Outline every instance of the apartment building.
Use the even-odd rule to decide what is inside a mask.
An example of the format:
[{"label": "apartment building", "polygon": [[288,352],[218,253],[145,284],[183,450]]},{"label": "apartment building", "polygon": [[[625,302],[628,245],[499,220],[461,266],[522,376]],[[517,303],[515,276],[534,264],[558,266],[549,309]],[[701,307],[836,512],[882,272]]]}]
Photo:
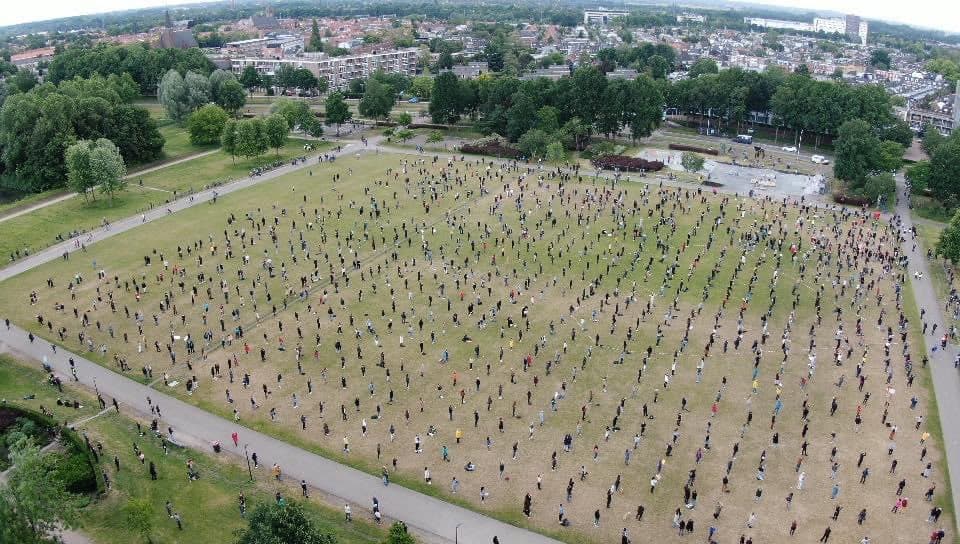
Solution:
[{"label": "apartment building", "polygon": [[292,58],[231,58],[231,67],[233,72],[238,75],[248,66],[252,66],[261,74],[273,75],[278,67],[285,64],[297,68],[309,69],[318,79],[326,79],[331,90],[341,90],[347,88],[350,82],[357,79],[365,79],[378,70],[390,73],[398,73],[410,76],[416,75],[418,59],[418,51],[416,47],[357,55],[334,57],[322,53],[310,54]]}]

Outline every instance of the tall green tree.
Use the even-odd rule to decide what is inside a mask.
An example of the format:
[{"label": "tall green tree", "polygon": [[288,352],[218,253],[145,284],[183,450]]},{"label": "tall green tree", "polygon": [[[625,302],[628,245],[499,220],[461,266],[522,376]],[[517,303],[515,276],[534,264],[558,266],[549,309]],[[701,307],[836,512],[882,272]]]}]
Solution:
[{"label": "tall green tree", "polygon": [[227,153],[230,154],[234,162],[238,153],[238,121],[229,118],[224,125],[220,141],[222,150]]},{"label": "tall green tree", "polygon": [[335,91],[327,96],[325,103],[325,119],[328,124],[335,124],[337,127],[337,137],[340,133],[340,126],[352,118],[352,114],[347,103],[345,101],[342,93]]},{"label": "tall green tree", "polygon": [[317,19],[312,19],[310,38],[307,45],[307,50],[311,52],[318,52],[323,50],[323,41],[319,29]]},{"label": "tall green tree", "polygon": [[78,521],[78,498],[66,491],[63,482],[54,476],[55,467],[45,463],[39,448],[29,439],[21,439],[11,450],[9,457],[13,468],[8,476],[5,495],[13,506],[15,514],[29,527],[33,537],[39,539],[62,527],[70,528]]},{"label": "tall green tree", "polygon": [[429,112],[434,123],[445,124],[453,124],[458,121],[460,114],[460,81],[453,72],[442,72],[435,79],[433,83],[432,95],[429,106]]},{"label": "tall green tree", "polygon": [[289,126],[287,120],[283,115],[277,114],[272,114],[263,121],[263,127],[269,146],[275,149],[279,158],[279,149],[283,147],[286,143],[289,130]]},{"label": "tall green tree", "polygon": [[158,101],[165,109],[169,117],[176,122],[181,122],[185,120],[192,111],[191,103],[189,98],[186,84],[183,77],[176,70],[170,69],[163,77],[160,82],[158,89]]},{"label": "tall green tree", "polygon": [[717,64],[713,59],[703,58],[695,62],[688,71],[688,76],[692,79],[696,78],[704,74],[717,74],[719,71]]},{"label": "tall green tree", "polygon": [[214,144],[219,142],[225,125],[229,117],[225,110],[216,104],[209,104],[202,107],[191,115],[187,123],[187,127],[191,144],[196,145],[205,145]]},{"label": "tall green tree", "polygon": [[241,73],[241,76],[239,81],[244,88],[249,92],[252,93],[255,88],[261,86],[261,78],[256,69],[252,66],[246,66]]},{"label": "tall green tree", "polygon": [[904,146],[897,142],[886,140],[880,141],[879,156],[879,170],[886,172],[892,172],[897,170],[903,165]]},{"label": "tall green tree", "polygon": [[69,187],[75,192],[83,195],[84,200],[91,198],[96,201],[95,184],[95,176],[92,170],[90,152],[91,142],[88,140],[82,140],[67,148],[65,156]]},{"label": "tall green tree", "polygon": [[184,84],[186,88],[187,100],[189,111],[195,111],[204,105],[210,102],[212,98],[211,91],[211,86],[207,77],[197,72],[189,71],[184,77]]},{"label": "tall green tree", "polygon": [[367,80],[364,93],[359,103],[358,108],[360,114],[367,117],[371,117],[377,120],[388,117],[394,105],[394,92],[391,86],[371,77]]},{"label": "tall green tree", "polygon": [[664,98],[658,86],[654,80],[646,76],[642,76],[633,81],[628,96],[628,100],[624,107],[624,122],[630,128],[631,136],[634,140],[644,137],[648,137],[662,123]]},{"label": "tall green tree", "polygon": [[944,143],[937,146],[931,158],[927,180],[929,190],[942,202],[949,208],[956,207],[960,202],[960,138],[952,137]]},{"label": "tall green tree", "polygon": [[[291,130],[298,129],[316,136],[322,135],[322,125],[316,118],[309,105],[306,101],[298,99],[280,98],[271,106],[271,113],[281,115],[287,120],[287,125]],[[319,134],[315,134],[319,125]]]},{"label": "tall green tree", "polygon": [[235,116],[241,108],[245,105],[246,99],[246,93],[243,87],[237,80],[233,79],[225,82],[221,85],[217,96],[216,103],[229,113]]},{"label": "tall green tree", "polygon": [[250,158],[259,156],[265,153],[268,149],[269,143],[263,120],[255,118],[238,121],[236,133],[236,150],[238,155]]},{"label": "tall green tree", "polygon": [[332,534],[323,533],[316,525],[311,517],[307,515],[301,504],[295,501],[290,501],[284,507],[272,502],[259,504],[250,514],[247,528],[239,532],[234,544],[336,544],[336,537]]},{"label": "tall green tree", "polygon": [[850,183],[852,187],[856,188],[861,186],[865,183],[868,176],[878,171],[881,160],[880,153],[880,142],[873,130],[865,121],[857,119],[845,122],[840,128],[838,138],[834,143],[835,153],[834,173],[837,178]]},{"label": "tall green tree", "polygon": [[414,77],[411,83],[410,90],[411,94],[414,96],[424,100],[430,100],[434,89],[434,78],[428,75]]}]

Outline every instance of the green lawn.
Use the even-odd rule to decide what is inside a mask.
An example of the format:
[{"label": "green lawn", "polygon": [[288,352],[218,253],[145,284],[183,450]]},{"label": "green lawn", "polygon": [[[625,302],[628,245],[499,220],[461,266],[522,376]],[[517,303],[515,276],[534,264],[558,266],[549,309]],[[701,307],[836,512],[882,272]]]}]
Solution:
[{"label": "green lawn", "polygon": [[189,134],[186,128],[171,122],[169,122],[159,127],[159,131],[165,139],[165,143],[163,148],[164,160],[176,159],[191,154],[205,151],[216,148],[216,145],[196,146],[190,143]]},{"label": "green lawn", "polygon": [[[106,496],[83,510],[81,531],[98,543],[142,542],[140,537],[127,529],[124,508],[129,499],[146,499],[152,508],[153,542],[164,543],[228,542],[234,531],[245,526],[237,507],[236,495],[241,491],[247,496],[248,512],[260,502],[273,500],[274,493],[278,491],[289,497],[297,497],[300,490],[272,482],[268,477],[250,483],[245,467],[240,466],[235,459],[224,456],[218,457],[190,450],[171,450],[166,456],[150,434],[139,436],[133,419],[111,412],[79,426],[78,431],[86,432],[93,442],[103,443],[104,454],[100,469],[106,470],[111,479],[112,489]],[[58,420],[72,422],[97,414],[96,403],[88,392],[67,388],[64,396],[45,383],[44,373],[0,355],[0,397],[13,405],[38,410],[41,405],[53,410]],[[380,542],[384,532],[375,525],[358,520],[346,525],[339,509],[310,500],[307,509],[323,531],[336,533],[338,543],[361,544]],[[155,482],[150,480],[146,468],[135,459],[132,447],[136,442],[148,459],[155,462],[160,478]],[[184,530],[178,531],[174,522],[167,518],[164,505],[168,499],[183,518]],[[57,396],[82,399],[83,407],[79,410],[58,407],[55,403]],[[197,463],[201,479],[188,483],[185,477],[185,464],[189,458]],[[120,458],[120,471],[116,470],[112,461],[114,454]],[[36,394],[36,399],[22,399],[29,394]],[[142,421],[143,428],[148,428],[148,421]]]},{"label": "green lawn", "polygon": [[[222,151],[163,168],[141,176],[136,176],[130,180],[132,185],[139,185],[141,180],[144,186],[179,192],[193,190],[199,190],[212,183],[220,183],[246,176],[254,168],[280,160],[286,160],[292,157],[304,155],[303,146],[306,141],[298,139],[290,139],[287,145],[280,150],[279,157],[273,149],[261,156],[253,159],[238,157],[234,158]],[[319,149],[323,149],[330,145],[312,142]]]},{"label": "green lawn", "polygon": [[[832,250],[810,248],[808,240],[822,229],[885,234],[885,228],[827,216],[796,230],[797,208],[770,201],[697,194],[695,186],[662,189],[624,181],[610,191],[626,205],[622,218],[592,199],[609,181],[586,176],[563,186],[566,198],[558,197],[553,177],[522,186],[524,207],[498,204],[519,186],[523,170],[508,170],[481,158],[410,165],[410,157],[383,153],[342,159],[225,196],[215,207],[200,206],[89,247],[84,260],[95,260],[117,281],[83,282],[72,299],[67,287],[78,270],[76,262],[55,261],[0,284],[1,311],[42,338],[57,341],[36,319],[37,313],[70,331],[60,343],[73,350],[85,349],[75,332],[110,345],[108,353],[89,352],[88,358],[112,369],[114,353],[168,372],[180,384],[164,389],[184,401],[229,418],[237,405],[242,424],[372,473],[395,456],[397,483],[545,532],[557,531],[555,506],[580,464],[591,467],[566,508],[575,527],[561,530],[565,542],[614,542],[622,526],[635,535],[668,524],[709,422],[715,447],[697,468],[701,506],[694,512],[703,532],[715,500],[724,496],[723,534],[738,534],[754,507],[763,520],[751,535],[767,543],[786,536],[781,490],[796,486],[795,456],[803,439],[810,440],[810,488],[794,503],[803,530],[822,530],[803,520],[827,520],[831,514],[829,466],[830,432],[837,433],[841,466],[853,467],[859,450],[870,451],[869,463],[884,463],[889,430],[880,425],[884,388],[881,367],[885,327],[868,326],[850,345],[846,367],[823,363],[806,387],[810,349],[827,362],[833,355],[834,306],[861,305],[842,314],[845,331],[861,316],[864,323],[890,323],[895,297],[890,275],[853,300],[852,288],[833,280]],[[883,517],[894,479],[880,474],[861,488],[852,469],[843,470],[845,523],[834,527],[838,541],[853,541],[857,531],[905,535],[929,529],[923,508]],[[901,426],[900,459],[903,474],[920,474],[919,445],[910,421],[933,408],[923,379],[908,390],[899,371],[891,383],[900,392],[888,415]],[[825,415],[840,378],[862,357],[872,376],[866,386],[876,399],[863,409],[871,424],[855,435],[852,423],[857,397],[848,381],[838,417]],[[225,401],[223,383],[206,379],[211,367],[232,359],[251,378],[251,392],[230,386],[238,405]],[[620,474],[626,487],[599,530],[592,529],[593,510]],[[670,441],[677,442],[656,495],[647,492],[646,485]],[[718,486],[734,443],[745,453],[732,475],[733,489],[726,495]],[[646,434],[629,469],[621,462],[643,420]],[[565,433],[577,434],[575,450],[558,454],[558,468],[548,462]],[[147,314],[144,326],[96,299],[105,292],[118,307]],[[781,446],[772,446],[774,421],[766,422],[777,398],[786,404],[776,427]],[[218,233],[209,244],[189,242],[226,230],[232,256],[224,260]],[[170,334],[198,338],[198,354],[185,354]],[[757,484],[755,466],[763,451],[771,458],[765,484]],[[536,496],[530,520],[517,513],[526,491]],[[807,435],[799,414],[809,398],[815,425]],[[184,287],[164,273],[159,259],[183,270]],[[872,512],[864,528],[848,522],[862,506]],[[781,358],[776,342],[787,331],[794,348]],[[415,435],[426,435],[424,456],[411,457]],[[775,218],[780,227],[774,235],[761,234],[758,226]],[[930,445],[929,460],[942,468],[942,448]],[[648,517],[637,523],[629,512],[645,503]],[[824,321],[818,325],[815,307],[822,285]],[[183,384],[197,374],[201,388],[188,395]],[[738,316],[743,316],[744,346],[735,344]],[[464,486],[456,496],[446,490],[454,474]],[[769,323],[770,340],[760,349],[762,321]],[[135,295],[126,278],[139,278],[143,296]],[[211,286],[218,276],[230,287],[221,295]],[[923,484],[911,482],[911,498],[918,503]],[[657,417],[640,420],[641,405],[649,405]],[[420,479],[424,465],[433,472],[433,486]],[[742,426],[748,412],[757,418],[748,434]],[[768,493],[756,507],[753,493],[761,485]],[[943,491],[945,473],[938,467],[933,479]],[[98,325],[83,326],[71,306]],[[492,494],[483,504],[477,499],[480,485]],[[441,446],[450,446],[451,463],[440,458]],[[468,459],[479,467],[468,475],[461,468]],[[537,409],[546,409],[545,424],[536,426]],[[553,412],[551,402],[561,390],[565,398]],[[520,368],[526,354],[536,361],[531,369]],[[900,399],[917,395],[917,411]],[[507,478],[497,477],[497,462],[504,461]],[[784,249],[804,245],[796,260]],[[536,474],[544,474],[543,490],[533,487]],[[703,383],[693,368],[704,358]],[[350,439],[351,451],[342,455],[342,437]],[[646,349],[651,367],[639,374]],[[722,390],[716,419],[709,411]],[[718,343],[704,347],[715,326]],[[396,441],[389,439],[387,427],[397,424]],[[178,353],[175,367],[163,343]],[[937,420],[930,416],[926,427],[936,434]],[[67,312],[48,309],[66,300]],[[307,429],[297,425],[300,414],[310,421]],[[148,267],[142,256],[159,254]],[[674,375],[667,389],[660,375]]]},{"label": "green lawn", "polygon": [[[100,194],[95,201],[86,202],[81,198],[73,198],[3,222],[0,240],[0,258],[6,260],[17,250],[29,249],[31,253],[59,242],[58,235],[68,238],[70,232],[85,231],[98,227],[104,218],[111,221],[137,214],[153,205],[160,206],[173,197],[172,191],[198,190],[214,182],[223,182],[245,176],[253,167],[277,160],[273,150],[256,159],[238,159],[235,164],[228,154],[220,152],[154,171],[141,177],[135,177],[129,180],[128,189],[112,203]],[[281,150],[281,159],[304,154],[302,149],[303,141],[291,139],[286,148]],[[145,188],[138,185],[141,178]],[[152,190],[145,187],[154,187],[162,190]]]}]

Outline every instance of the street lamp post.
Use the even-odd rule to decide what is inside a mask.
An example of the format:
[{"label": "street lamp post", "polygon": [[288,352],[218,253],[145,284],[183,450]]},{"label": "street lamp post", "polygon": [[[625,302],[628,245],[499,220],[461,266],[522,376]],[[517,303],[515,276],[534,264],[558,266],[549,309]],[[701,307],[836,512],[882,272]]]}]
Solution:
[{"label": "street lamp post", "polygon": [[249,476],[251,482],[254,481],[254,476],[253,478],[252,470],[248,453],[248,444],[244,444],[244,450]]},{"label": "street lamp post", "polygon": [[459,528],[462,524],[463,523],[458,523],[455,527],[455,544],[458,544],[458,532]]}]

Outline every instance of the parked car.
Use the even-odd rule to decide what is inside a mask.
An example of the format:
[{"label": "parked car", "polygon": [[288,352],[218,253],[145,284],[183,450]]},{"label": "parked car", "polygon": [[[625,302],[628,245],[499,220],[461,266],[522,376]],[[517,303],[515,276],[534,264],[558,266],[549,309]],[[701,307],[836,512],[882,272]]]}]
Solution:
[{"label": "parked car", "polygon": [[419,102],[419,98],[417,97],[413,97],[408,100],[408,103],[415,104]]},{"label": "parked car", "polygon": [[817,155],[812,155],[811,160],[813,163],[825,165],[829,164],[829,160],[824,157],[825,156]]},{"label": "parked car", "polygon": [[781,149],[782,151],[789,152],[793,153],[797,151],[797,148],[794,146],[783,146]]}]

